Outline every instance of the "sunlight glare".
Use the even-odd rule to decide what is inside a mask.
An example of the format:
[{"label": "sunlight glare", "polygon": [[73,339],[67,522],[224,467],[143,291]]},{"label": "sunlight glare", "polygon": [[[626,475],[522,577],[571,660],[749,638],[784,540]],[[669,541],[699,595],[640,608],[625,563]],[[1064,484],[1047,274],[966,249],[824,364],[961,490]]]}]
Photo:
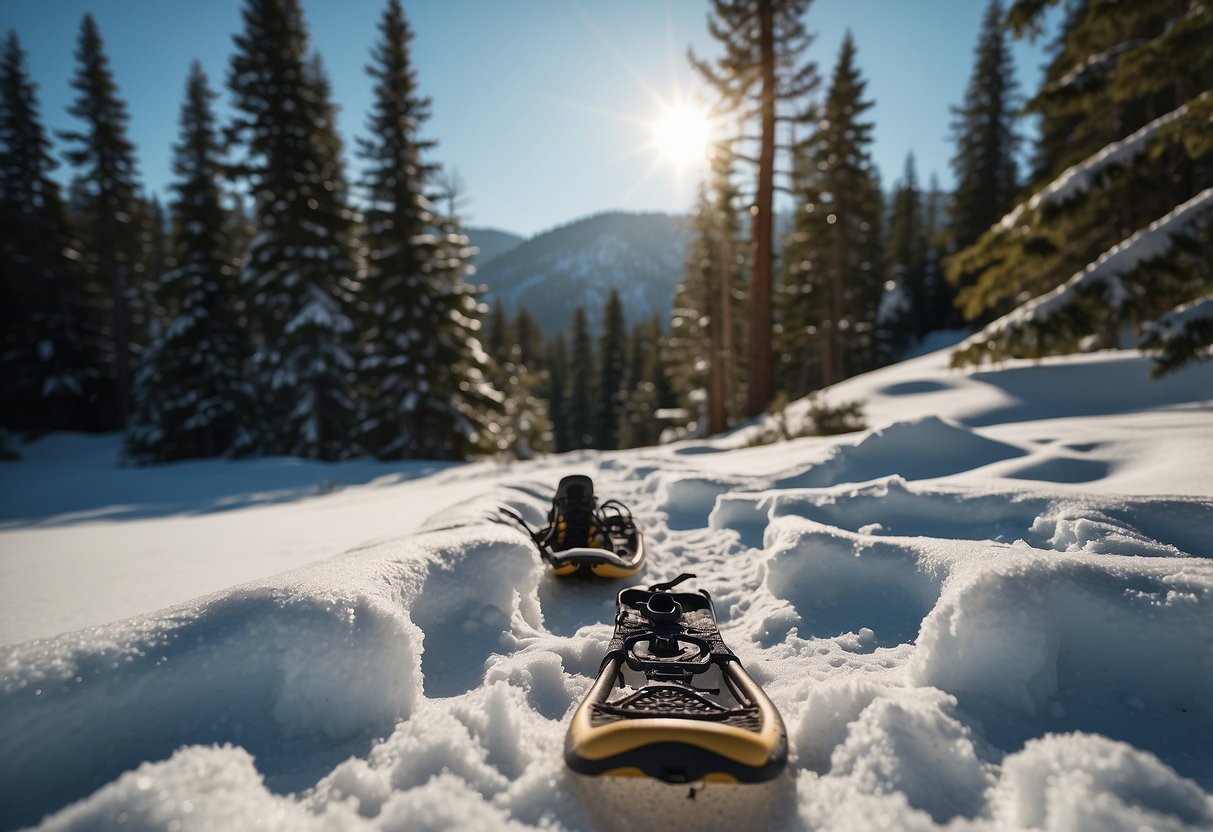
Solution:
[{"label": "sunlight glare", "polygon": [[687,167],[698,164],[706,158],[709,138],[709,127],[708,114],[705,108],[688,104],[677,104],[666,109],[651,127],[654,146],[663,157],[678,166]]}]

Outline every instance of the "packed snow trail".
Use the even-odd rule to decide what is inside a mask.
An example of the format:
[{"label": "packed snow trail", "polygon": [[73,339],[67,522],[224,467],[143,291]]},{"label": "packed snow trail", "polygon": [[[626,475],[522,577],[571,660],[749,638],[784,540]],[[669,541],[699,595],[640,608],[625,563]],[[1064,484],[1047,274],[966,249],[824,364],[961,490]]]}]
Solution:
[{"label": "packed snow trail", "polygon": [[[645,585],[693,571],[716,602],[723,637],[783,713],[792,746],[789,772],[763,808],[763,824],[776,828],[1157,829],[1213,829],[1213,543],[1213,501],[1201,489],[1202,438],[1213,436],[1203,374],[1187,398],[1088,422],[1081,442],[1070,414],[980,425],[981,417],[921,413],[918,398],[947,393],[973,377],[902,371],[858,383],[903,389],[904,417],[852,436],[727,449],[730,440],[609,454],[576,454],[498,470],[470,467],[463,498],[408,536],[366,544],[326,560],[128,621],[5,648],[0,653],[0,804],[5,828],[88,829],[124,827],[332,829],[595,828],[612,821],[565,769],[560,754],[569,716],[588,688],[611,636],[616,583],[562,581],[546,573],[525,534],[493,519],[502,504],[540,525],[561,474],[588,472],[601,496],[623,500],[643,524],[650,547]],[[1171,426],[1164,443],[1188,439],[1190,472],[1174,457],[1171,491],[1113,489],[1106,484],[1158,476],[1140,460],[1133,427],[1143,420]],[[1074,482],[1075,460],[1093,463],[1100,477]],[[1122,390],[1132,390],[1132,359],[1121,362]],[[424,480],[399,486],[402,498],[424,492]]]}]

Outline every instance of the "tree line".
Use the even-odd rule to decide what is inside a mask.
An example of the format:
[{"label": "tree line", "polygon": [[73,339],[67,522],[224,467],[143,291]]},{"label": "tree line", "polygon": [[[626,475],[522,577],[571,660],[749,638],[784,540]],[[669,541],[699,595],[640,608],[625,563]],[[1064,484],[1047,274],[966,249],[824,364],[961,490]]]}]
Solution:
[{"label": "tree line", "polygon": [[[1039,35],[1050,0],[987,3],[966,93],[952,120],[954,191],[920,185],[912,153],[899,180],[885,190],[871,157],[873,125],[856,41],[846,34],[824,87],[810,55],[810,0],[712,0],[708,22],[723,51],[714,61],[688,56],[716,97],[715,116],[727,125],[698,193],[681,280],[669,318],[628,323],[613,292],[596,335],[579,309],[568,332],[546,341],[527,310],[487,309],[467,279],[472,252],[457,213],[459,182],[434,162],[421,130],[430,112],[409,59],[410,30],[398,0],[388,0],[368,69],[375,104],[354,150],[366,164],[358,182],[347,181],[327,75],[309,40],[298,0],[246,0],[226,81],[236,116],[218,124],[209,80],[196,64],[187,80],[169,206],[142,196],[125,113],[93,18],[81,22],[72,112],[81,127],[60,136],[74,175],[64,194],[51,176],[56,164],[16,34],[9,33],[0,62],[0,188],[4,335],[0,392],[5,398],[4,427],[29,434],[55,429],[126,430],[128,455],[142,462],[241,453],[442,458],[651,445],[663,432],[714,434],[766,410],[777,397],[798,397],[891,361],[933,330],[980,329],[953,356],[959,363],[1087,349],[1133,339],[1157,354],[1162,372],[1207,355],[1213,332],[1211,113],[1213,11],[1201,0],[1068,1],[1041,88],[1026,102],[1016,85],[1008,40]],[[1028,170],[1020,171],[1024,112],[1040,119]],[[775,192],[792,204],[790,229],[776,231]]]},{"label": "tree line", "polygon": [[138,461],[154,461],[223,454],[272,453],[331,460],[361,452],[383,457],[461,458],[492,447],[502,400],[478,341],[482,303],[466,279],[472,251],[457,216],[442,207],[455,201],[422,133],[430,101],[420,94],[408,51],[412,34],[398,0],[388,0],[367,71],[374,90],[373,106],[355,151],[366,163],[359,181],[348,181],[328,78],[320,56],[312,51],[299,0],[246,0],[226,79],[235,117],[220,125],[212,108],[216,94],[197,62],[189,72],[173,161],[173,199],[166,209],[142,194],[125,104],[118,93],[95,19],[86,14],[80,28],[71,112],[80,128],[62,135],[73,177],[65,195],[51,176],[56,166],[19,39],[9,32],[0,69],[0,114],[4,337],[0,393],[6,402],[3,427],[29,434],[58,429],[125,430],[127,454]]}]

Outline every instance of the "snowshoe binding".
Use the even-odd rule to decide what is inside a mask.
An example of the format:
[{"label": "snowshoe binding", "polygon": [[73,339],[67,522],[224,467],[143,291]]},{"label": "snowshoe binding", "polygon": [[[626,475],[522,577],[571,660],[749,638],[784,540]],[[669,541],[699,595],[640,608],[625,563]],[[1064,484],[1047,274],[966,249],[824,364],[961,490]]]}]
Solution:
[{"label": "snowshoe binding", "polygon": [[643,569],[645,558],[643,537],[636,525],[629,509],[617,500],[609,500],[599,505],[595,496],[592,478],[584,475],[569,475],[560,480],[548,518],[548,525],[535,533],[518,514],[504,507],[501,511],[524,528],[535,543],[542,557],[552,568],[554,574],[563,577],[575,575],[620,578],[635,576]]},{"label": "snowshoe binding", "polygon": [[746,672],[720,636],[711,599],[707,592],[673,592],[673,587],[693,575],[683,575],[675,580],[646,589],[634,587],[619,592],[614,634],[596,681],[575,712],[565,740],[565,761],[572,770],[585,775],[653,778],[670,783],[753,783],[774,780],[785,768],[788,747],[785,727],[775,706]]}]

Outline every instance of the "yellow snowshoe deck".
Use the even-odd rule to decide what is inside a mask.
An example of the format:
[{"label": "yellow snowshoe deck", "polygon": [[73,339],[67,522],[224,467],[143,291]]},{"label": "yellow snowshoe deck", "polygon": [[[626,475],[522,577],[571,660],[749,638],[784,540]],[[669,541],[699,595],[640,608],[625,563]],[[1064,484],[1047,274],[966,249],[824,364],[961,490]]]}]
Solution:
[{"label": "yellow snowshoe deck", "polygon": [[614,637],[594,685],[576,711],[566,737],[565,760],[571,769],[585,775],[648,776],[672,783],[715,782],[758,782],[773,779],[785,768],[787,753],[786,731],[777,709],[722,642],[709,594],[668,591],[677,581],[648,589],[630,588],[619,593]]}]

